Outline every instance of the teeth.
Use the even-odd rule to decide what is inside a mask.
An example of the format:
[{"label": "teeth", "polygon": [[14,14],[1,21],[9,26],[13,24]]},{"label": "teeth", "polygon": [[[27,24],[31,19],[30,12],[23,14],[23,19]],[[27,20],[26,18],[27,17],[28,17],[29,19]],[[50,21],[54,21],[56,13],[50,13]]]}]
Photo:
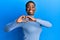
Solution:
[{"label": "teeth", "polygon": [[32,12],[31,10],[30,12]]}]

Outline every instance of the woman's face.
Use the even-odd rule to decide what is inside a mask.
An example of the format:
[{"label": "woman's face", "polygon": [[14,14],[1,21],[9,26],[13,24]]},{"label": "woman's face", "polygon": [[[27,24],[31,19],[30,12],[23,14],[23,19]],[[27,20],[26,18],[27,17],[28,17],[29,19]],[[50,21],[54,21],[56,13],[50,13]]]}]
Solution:
[{"label": "woman's face", "polygon": [[28,3],[27,7],[26,8],[28,15],[34,15],[35,9],[35,5],[32,3]]}]

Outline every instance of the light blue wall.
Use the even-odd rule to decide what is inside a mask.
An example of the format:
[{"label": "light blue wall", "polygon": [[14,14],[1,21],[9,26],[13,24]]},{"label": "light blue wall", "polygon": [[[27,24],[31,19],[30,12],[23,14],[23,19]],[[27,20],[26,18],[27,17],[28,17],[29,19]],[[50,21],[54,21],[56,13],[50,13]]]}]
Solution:
[{"label": "light blue wall", "polygon": [[[41,35],[40,40],[60,40],[60,24],[59,26],[60,22],[60,17],[59,19],[60,15],[60,0],[33,0],[36,4],[36,8],[35,17],[36,17],[46,20],[50,21],[53,25],[51,28],[42,27],[43,31]],[[4,28],[6,24],[16,19],[20,16],[24,14],[26,14],[25,9],[25,5],[28,0],[0,0],[0,40],[20,40],[21,37],[21,39],[22,40],[23,38],[22,39],[21,34],[23,35],[22,33],[22,29],[18,28],[13,31],[9,32],[8,33],[4,32]]]}]

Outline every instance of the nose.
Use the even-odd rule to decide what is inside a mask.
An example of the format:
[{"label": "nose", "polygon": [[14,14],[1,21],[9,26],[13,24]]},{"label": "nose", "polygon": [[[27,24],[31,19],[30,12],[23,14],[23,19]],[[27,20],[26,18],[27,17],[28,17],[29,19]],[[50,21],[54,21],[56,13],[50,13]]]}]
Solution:
[{"label": "nose", "polygon": [[30,7],[30,10],[32,10],[32,7]]}]

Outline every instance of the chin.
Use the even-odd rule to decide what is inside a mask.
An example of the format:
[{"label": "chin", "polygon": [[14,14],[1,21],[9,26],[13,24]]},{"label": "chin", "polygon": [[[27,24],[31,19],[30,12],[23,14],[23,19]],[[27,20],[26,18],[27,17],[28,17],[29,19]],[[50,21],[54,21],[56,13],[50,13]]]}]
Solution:
[{"label": "chin", "polygon": [[30,15],[34,15],[34,13],[27,12],[29,13],[26,14]]},{"label": "chin", "polygon": [[30,13],[27,15],[35,15],[31,13]]}]

